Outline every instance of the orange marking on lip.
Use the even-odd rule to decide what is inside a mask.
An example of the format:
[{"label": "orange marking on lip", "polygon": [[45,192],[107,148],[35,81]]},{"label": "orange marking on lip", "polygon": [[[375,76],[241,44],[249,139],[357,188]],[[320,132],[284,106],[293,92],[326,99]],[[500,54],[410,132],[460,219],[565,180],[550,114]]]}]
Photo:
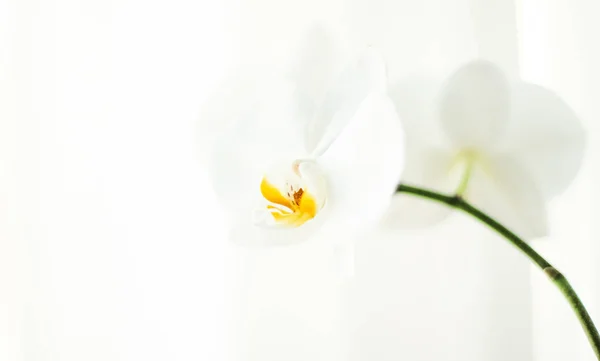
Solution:
[{"label": "orange marking on lip", "polygon": [[280,190],[263,178],[261,184],[261,193],[266,200],[274,204],[285,207],[285,209],[280,208],[270,204],[266,206],[275,221],[280,224],[287,226],[296,227],[300,226],[309,220],[315,217],[318,210],[317,203],[315,199],[309,192],[302,188],[295,191],[288,197],[284,196]]}]

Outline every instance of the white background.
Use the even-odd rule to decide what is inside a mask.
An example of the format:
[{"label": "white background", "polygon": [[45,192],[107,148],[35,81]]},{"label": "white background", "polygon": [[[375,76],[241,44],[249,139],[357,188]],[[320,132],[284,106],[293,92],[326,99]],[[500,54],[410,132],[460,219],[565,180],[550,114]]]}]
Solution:
[{"label": "white background", "polygon": [[[600,311],[598,259],[600,255],[598,170],[600,47],[595,38],[600,7],[594,1],[524,0],[514,3],[500,0],[354,1],[150,1],[0,0],[0,356],[0,360],[225,360],[228,323],[235,299],[231,253],[224,240],[223,221],[198,154],[202,141],[197,137],[201,103],[234,63],[283,56],[312,20],[319,19],[339,24],[353,40],[383,47],[395,77],[414,67],[436,64],[449,67],[479,54],[490,58],[527,79],[554,89],[582,116],[590,138],[584,167],[568,192],[551,203],[552,237],[533,244],[567,274],[597,320]],[[380,235],[357,245],[356,281],[345,290],[351,294],[344,309],[352,325],[348,350],[322,351],[323,359],[382,360],[508,360],[594,360],[585,339],[567,305],[542,276],[499,239],[467,218],[456,216],[433,230]],[[275,354],[268,349],[255,351],[256,360],[297,361],[296,355]],[[305,340],[295,340],[297,345],[319,351]]]}]

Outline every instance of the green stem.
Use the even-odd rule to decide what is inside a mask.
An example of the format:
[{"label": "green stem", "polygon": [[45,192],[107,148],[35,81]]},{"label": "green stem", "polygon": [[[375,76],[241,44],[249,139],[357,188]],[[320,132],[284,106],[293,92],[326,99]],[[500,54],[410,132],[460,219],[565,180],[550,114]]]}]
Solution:
[{"label": "green stem", "polygon": [[429,190],[401,184],[397,187],[396,192],[409,194],[436,201],[461,210],[471,215],[491,228],[507,239],[510,243],[521,251],[541,269],[559,289],[573,309],[579,320],[581,325],[585,332],[598,360],[600,360],[600,336],[589,314],[578,296],[564,275],[553,266],[523,240],[507,228],[480,210],[471,205],[459,196],[452,196],[446,195]]}]

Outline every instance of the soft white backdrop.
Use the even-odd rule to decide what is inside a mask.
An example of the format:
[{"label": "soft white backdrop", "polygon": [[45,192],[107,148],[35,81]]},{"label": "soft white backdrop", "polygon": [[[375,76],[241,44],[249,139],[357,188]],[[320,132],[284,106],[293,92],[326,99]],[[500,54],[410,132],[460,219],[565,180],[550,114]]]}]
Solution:
[{"label": "soft white backdrop", "polygon": [[[327,21],[339,28],[357,44],[370,43],[384,49],[393,78],[419,67],[451,67],[478,54],[490,58],[526,79],[553,88],[575,108],[589,131],[589,147],[584,167],[570,190],[551,204],[552,236],[533,244],[567,274],[597,320],[600,309],[600,269],[593,260],[599,258],[598,205],[600,114],[596,101],[600,96],[600,47],[595,40],[600,5],[593,1],[525,0],[514,2],[498,0],[353,1],[150,1],[0,0],[0,360],[224,360],[233,334],[261,342],[251,347],[252,360],[310,360],[431,360],[594,360],[570,309],[547,281],[510,247],[471,220],[457,215],[435,229],[375,235],[356,244],[354,281],[320,279],[317,268],[326,269],[327,258],[306,274],[297,269],[306,255],[285,254],[276,278],[267,266],[233,251],[224,241],[223,221],[198,154],[197,126],[202,102],[235,63],[287,56],[292,44],[313,20]],[[304,352],[281,356],[280,349],[268,343],[272,334],[303,334],[296,330],[277,329],[279,316],[261,308],[261,316],[273,324],[246,333],[234,311],[239,303],[259,308],[272,291],[256,293],[287,274],[300,283],[286,289],[298,293],[321,290],[323,299],[298,312],[322,332],[287,342]],[[256,279],[247,295],[240,290],[246,271],[253,270]],[[348,323],[336,338],[327,332],[341,317]],[[305,297],[288,305],[301,307]],[[335,309],[330,321],[322,318]]]}]

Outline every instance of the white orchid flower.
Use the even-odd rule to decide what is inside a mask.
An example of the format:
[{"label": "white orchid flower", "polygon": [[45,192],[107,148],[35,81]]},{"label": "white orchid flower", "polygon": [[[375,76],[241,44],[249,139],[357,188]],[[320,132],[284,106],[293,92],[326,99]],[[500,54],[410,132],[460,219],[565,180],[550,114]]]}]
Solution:
[{"label": "white orchid flower", "polygon": [[238,90],[235,99],[224,102],[227,108],[235,109],[232,123],[223,133],[214,146],[212,172],[215,189],[224,206],[231,228],[230,237],[234,242],[249,245],[275,245],[295,243],[308,239],[317,229],[333,231],[339,237],[341,231],[359,231],[367,228],[385,213],[402,170],[403,132],[392,102],[386,95],[386,73],[383,61],[373,49],[367,49],[343,68],[334,63],[329,53],[332,48],[324,38],[313,38],[301,57],[300,65],[280,73],[255,72],[237,79],[247,79],[243,88],[233,84]]},{"label": "white orchid flower", "polygon": [[[473,61],[460,68],[448,79],[437,82],[417,77],[400,82],[391,92],[398,112],[405,125],[406,135],[406,165],[402,179],[404,183],[459,195],[504,224],[522,237],[530,239],[547,235],[546,201],[566,188],[576,174],[582,160],[584,145],[584,132],[577,117],[568,105],[550,90],[515,79],[511,81],[497,66],[485,61]],[[424,201],[397,194],[386,217],[388,223],[406,226],[423,226],[442,220],[452,210]]]}]

